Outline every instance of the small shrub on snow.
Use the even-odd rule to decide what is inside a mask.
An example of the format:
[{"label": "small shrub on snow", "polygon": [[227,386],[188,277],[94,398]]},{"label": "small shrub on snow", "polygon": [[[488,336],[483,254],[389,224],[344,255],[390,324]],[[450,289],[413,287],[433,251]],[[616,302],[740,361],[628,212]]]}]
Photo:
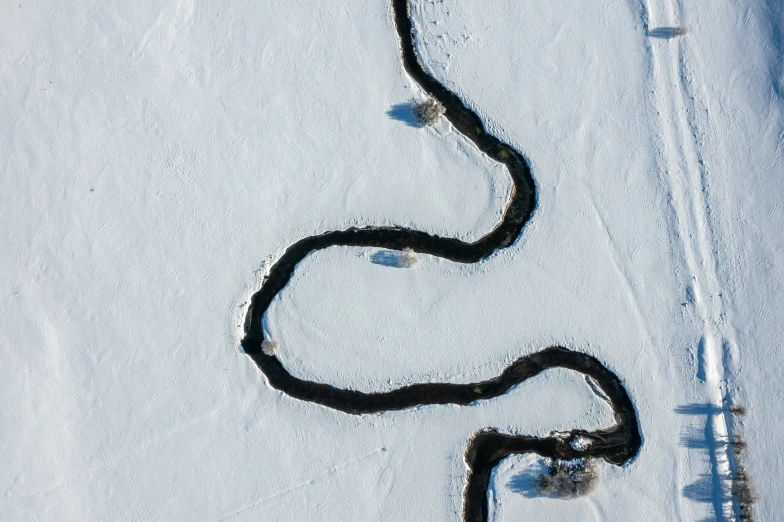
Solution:
[{"label": "small shrub on snow", "polygon": [[399,260],[399,266],[405,268],[410,268],[417,265],[419,260],[417,254],[411,248],[407,248],[403,250]]},{"label": "small shrub on snow", "polygon": [[741,458],[744,450],[746,449],[747,445],[743,436],[739,435],[731,439],[730,445],[732,448],[733,452],[737,458]]},{"label": "small shrub on snow", "polygon": [[588,493],[594,488],[597,475],[592,462],[587,459],[578,459],[570,461],[553,460],[549,463],[547,473],[540,476],[538,482],[539,493],[543,496],[554,498],[568,499],[582,496]]},{"label": "small shrub on snow", "polygon": [[431,126],[438,122],[441,117],[445,114],[445,109],[439,101],[433,98],[430,98],[425,101],[414,106],[414,113],[417,120],[422,124]]},{"label": "small shrub on snow", "polygon": [[730,407],[730,411],[733,415],[740,416],[745,416],[747,412],[747,409],[742,405],[740,404],[736,404]]},{"label": "small shrub on snow", "polygon": [[263,353],[268,356],[273,356],[277,354],[279,346],[279,344],[276,340],[266,339],[261,342],[261,348]]}]

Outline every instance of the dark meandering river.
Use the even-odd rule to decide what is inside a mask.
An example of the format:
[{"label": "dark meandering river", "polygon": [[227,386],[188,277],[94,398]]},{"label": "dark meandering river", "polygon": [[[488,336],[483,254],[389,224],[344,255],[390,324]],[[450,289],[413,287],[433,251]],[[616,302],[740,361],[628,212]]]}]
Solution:
[{"label": "dark meandering river", "polygon": [[466,405],[502,395],[518,384],[549,368],[565,368],[590,376],[607,397],[614,411],[615,424],[605,429],[593,431],[574,429],[569,432],[543,437],[504,434],[490,428],[479,430],[468,442],[465,458],[468,469],[463,501],[463,518],[465,522],[486,521],[488,517],[487,492],[493,468],[504,458],[513,454],[535,453],[542,456],[562,460],[584,457],[597,457],[619,466],[638,454],[642,441],[635,408],[620,379],[593,356],[559,347],[549,347],[517,359],[498,376],[485,381],[465,384],[439,383],[414,384],[385,392],[367,393],[300,379],[290,373],[275,355],[266,355],[261,348],[264,338],[262,319],[274,298],[288,283],[297,264],[312,252],[334,246],[378,247],[396,250],[407,249],[463,263],[477,262],[510,245],[519,237],[536,207],[536,188],[528,163],[520,152],[486,132],[482,121],[459,98],[426,72],[417,56],[408,0],[392,0],[395,25],[399,38],[404,69],[421,88],[444,105],[446,117],[457,130],[468,138],[486,155],[505,166],[513,181],[511,194],[501,221],[491,231],[472,243],[400,227],[356,227],[305,238],[293,243],[270,269],[260,288],[252,297],[246,315],[242,347],[263,373],[271,386],[296,399],[312,402],[350,414],[368,414],[432,404],[453,404]]}]

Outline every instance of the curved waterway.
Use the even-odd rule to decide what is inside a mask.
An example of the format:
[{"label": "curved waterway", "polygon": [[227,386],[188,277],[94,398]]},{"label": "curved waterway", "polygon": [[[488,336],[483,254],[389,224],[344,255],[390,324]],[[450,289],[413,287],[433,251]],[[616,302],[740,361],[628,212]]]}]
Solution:
[{"label": "curved waterway", "polygon": [[296,399],[315,403],[350,414],[366,414],[405,409],[431,404],[453,404],[466,405],[502,395],[518,384],[549,368],[566,368],[591,377],[607,397],[614,411],[615,424],[603,430],[587,431],[576,429],[546,437],[503,434],[489,428],[479,430],[468,442],[465,459],[468,469],[463,499],[463,521],[468,522],[485,522],[488,517],[487,491],[492,470],[503,458],[514,454],[535,453],[544,457],[562,460],[594,456],[619,466],[639,453],[641,438],[635,408],[620,379],[593,356],[559,347],[549,347],[517,359],[498,376],[485,381],[467,384],[437,383],[415,384],[384,392],[366,393],[301,379],[291,374],[275,355],[266,355],[261,348],[264,337],[262,320],[275,296],[285,287],[298,263],[312,252],[334,246],[377,247],[402,251],[406,249],[463,263],[475,263],[512,244],[521,234],[536,207],[536,189],[529,165],[521,153],[487,132],[480,118],[453,93],[426,72],[416,52],[409,0],[392,0],[395,24],[400,43],[403,67],[410,77],[425,91],[444,105],[446,117],[457,130],[468,138],[486,155],[505,166],[514,183],[501,221],[488,233],[471,243],[401,227],[355,227],[304,238],[291,245],[271,268],[260,289],[252,296],[246,315],[242,347],[266,377],[270,386]]}]

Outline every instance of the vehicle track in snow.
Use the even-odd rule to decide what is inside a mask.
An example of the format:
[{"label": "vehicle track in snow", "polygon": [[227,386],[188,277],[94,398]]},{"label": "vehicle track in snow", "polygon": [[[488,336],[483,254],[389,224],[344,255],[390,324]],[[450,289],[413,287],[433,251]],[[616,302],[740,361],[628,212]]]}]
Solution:
[{"label": "vehicle track in snow", "polygon": [[[654,88],[654,101],[659,120],[659,163],[668,192],[675,226],[676,243],[680,244],[684,262],[689,274],[689,300],[702,331],[700,340],[696,342],[697,378],[704,383],[710,412],[705,431],[709,451],[714,513],[719,522],[739,518],[740,511],[728,488],[735,467],[728,442],[733,439],[730,388],[727,377],[732,374],[732,364],[738,360],[737,334],[728,320],[718,271],[709,195],[709,173],[703,157],[704,133],[700,130],[698,114],[707,114],[710,101],[699,76],[700,59],[698,46],[686,47],[688,38],[682,42],[675,39],[652,43],[650,55]],[[682,22],[683,8],[679,0],[654,3],[642,0],[643,22],[650,35],[652,18],[662,22]]]},{"label": "vehicle track in snow", "polygon": [[490,428],[479,430],[468,442],[465,459],[468,470],[463,498],[463,521],[487,521],[489,511],[487,493],[493,468],[505,457],[515,454],[535,453],[548,458],[565,460],[586,457],[602,458],[613,464],[621,465],[638,454],[642,441],[635,408],[620,379],[593,356],[559,347],[550,347],[519,358],[506,367],[500,375],[484,381],[466,384],[442,383],[424,383],[405,386],[390,391],[365,393],[301,379],[291,374],[275,355],[265,354],[261,347],[264,340],[263,318],[275,296],[284,289],[298,263],[312,252],[333,246],[378,247],[400,251],[407,249],[463,263],[475,263],[512,244],[518,239],[536,207],[536,189],[529,165],[521,153],[487,132],[481,119],[454,94],[426,72],[417,55],[409,0],[392,0],[394,22],[399,39],[404,69],[422,90],[440,101],[446,109],[445,116],[454,128],[471,140],[485,155],[505,166],[511,177],[513,186],[502,219],[490,232],[471,243],[401,227],[355,227],[304,238],[291,245],[270,268],[258,291],[252,296],[246,313],[242,346],[265,376],[269,385],[296,399],[312,402],[349,414],[368,414],[434,404],[453,404],[466,405],[502,395],[515,386],[549,368],[567,368],[592,378],[613,408],[615,424],[603,430],[588,431],[577,429],[544,437],[504,434]]}]

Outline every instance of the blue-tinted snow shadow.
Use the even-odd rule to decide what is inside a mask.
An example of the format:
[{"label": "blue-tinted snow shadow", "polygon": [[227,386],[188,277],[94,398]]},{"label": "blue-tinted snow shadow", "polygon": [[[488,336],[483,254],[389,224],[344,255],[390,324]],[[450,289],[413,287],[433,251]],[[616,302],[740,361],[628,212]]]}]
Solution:
[{"label": "blue-tinted snow shadow", "polygon": [[540,460],[535,467],[530,467],[518,473],[511,478],[506,486],[513,492],[522,495],[527,498],[536,498],[541,496],[539,485],[539,478],[548,473],[548,469],[544,462]]},{"label": "blue-tinted snow shadow", "polygon": [[681,437],[681,445],[689,449],[706,452],[711,468],[711,472],[701,475],[698,480],[685,486],[682,491],[684,497],[700,503],[711,504],[714,518],[717,522],[723,522],[727,520],[724,510],[724,505],[728,498],[730,488],[729,477],[724,477],[718,473],[718,458],[717,453],[726,447],[727,442],[717,438],[713,428],[713,415],[724,415],[722,408],[709,404],[697,404],[693,403],[675,407],[675,413],[682,415],[705,417],[705,423],[703,428],[692,427]]},{"label": "blue-tinted snow shadow", "polygon": [[715,488],[713,478],[711,474],[702,474],[697,481],[684,487],[683,492],[684,497],[699,503],[712,504],[711,515],[698,522],[709,522],[724,521],[728,519],[723,512],[723,507],[717,507],[715,504]]},{"label": "blue-tinted snow shadow", "polygon": [[689,427],[681,437],[681,446],[690,449],[704,450],[708,451],[710,448],[704,432],[695,427]]},{"label": "blue-tinted snow shadow", "polygon": [[688,34],[688,28],[680,27],[659,27],[647,31],[647,36],[651,38],[664,39],[669,39]]},{"label": "blue-tinted snow shadow", "polygon": [[716,406],[710,404],[692,403],[679,406],[675,408],[675,412],[680,415],[711,415],[720,413],[724,410]]},{"label": "blue-tinted snow shadow", "polygon": [[391,119],[403,122],[410,127],[419,128],[423,126],[417,121],[414,112],[413,107],[411,103],[401,103],[392,106],[386,113]]},{"label": "blue-tinted snow shadow", "polygon": [[370,255],[370,261],[375,264],[395,268],[405,268],[402,255],[400,252],[392,250],[381,250]]}]

